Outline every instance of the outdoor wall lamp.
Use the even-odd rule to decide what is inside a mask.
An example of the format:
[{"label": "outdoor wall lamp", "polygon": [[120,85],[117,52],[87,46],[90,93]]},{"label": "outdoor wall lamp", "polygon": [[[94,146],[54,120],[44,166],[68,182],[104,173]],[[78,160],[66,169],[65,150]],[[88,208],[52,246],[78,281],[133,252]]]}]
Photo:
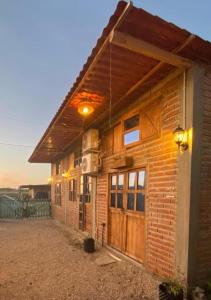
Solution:
[{"label": "outdoor wall lamp", "polygon": [[70,177],[70,175],[68,171],[66,171],[62,173],[62,177],[66,179]]},{"label": "outdoor wall lamp", "polygon": [[174,130],[173,135],[174,133],[174,138],[175,142],[178,146],[178,150],[179,149],[181,148],[184,151],[188,149],[187,135],[187,131],[186,131],[181,127],[178,124],[178,127]]},{"label": "outdoor wall lamp", "polygon": [[52,183],[53,179],[54,178],[50,177],[49,176],[48,181],[49,184]]}]

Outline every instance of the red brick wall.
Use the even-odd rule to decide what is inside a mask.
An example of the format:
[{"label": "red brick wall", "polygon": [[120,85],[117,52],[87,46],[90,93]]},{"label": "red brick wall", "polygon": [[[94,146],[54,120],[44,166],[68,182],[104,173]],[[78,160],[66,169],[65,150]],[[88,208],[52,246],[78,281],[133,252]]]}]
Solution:
[{"label": "red brick wall", "polygon": [[[73,155],[67,155],[62,159],[61,168],[61,173],[60,175],[56,175],[55,166],[56,165],[52,164],[52,178],[51,191],[52,197],[51,195],[52,203],[52,215],[61,222],[74,227],[78,229],[79,227],[79,185],[80,171],[78,168],[74,169],[73,164],[73,159],[74,159]],[[77,179],[77,196],[76,201],[69,201],[68,184],[68,180],[62,177],[62,172],[69,170],[71,177],[69,178],[73,178]],[[57,205],[55,205],[55,183],[60,181],[61,183],[61,206]],[[65,206],[65,198],[66,200],[66,209]]]},{"label": "red brick wall", "polygon": [[[128,149],[121,149],[118,154],[133,156],[134,162],[134,168],[141,166],[145,166],[147,170],[147,191],[145,217],[146,227],[146,250],[145,265],[152,271],[166,277],[174,276],[176,272],[175,268],[176,252],[176,221],[177,199],[177,148],[174,142],[172,132],[180,122],[182,110],[182,79],[178,77],[155,94],[162,96],[161,105],[161,131],[159,136],[150,140]],[[202,126],[202,142],[201,163],[200,186],[199,223],[199,236],[197,245],[197,258],[198,280],[205,279],[210,275],[211,269],[211,74],[207,73],[204,80],[204,88]],[[106,224],[104,235],[104,242],[107,242],[108,234],[107,230],[108,222],[108,183],[109,173],[112,172],[112,157],[109,143],[109,147],[102,145],[107,152],[107,156],[103,159],[103,169],[101,174],[97,178],[96,219],[96,239],[102,241],[102,223]],[[55,176],[55,169],[53,165],[52,172],[53,179],[52,188],[52,206],[53,216],[62,222],[65,222],[65,215],[64,198],[68,197],[67,182],[60,176]],[[67,201],[66,214],[66,223],[78,228],[79,220],[79,197],[76,202]],[[68,162],[67,158],[63,159],[62,168],[65,171],[69,165],[72,177],[79,179],[80,173],[80,169],[73,169],[73,156]],[[55,205],[55,184],[59,179],[62,183],[62,203],[61,207]],[[148,103],[152,97],[156,99],[155,95],[151,95],[151,97],[142,101]],[[102,138],[103,144],[107,139],[104,135]],[[79,196],[79,180],[77,187]]]},{"label": "red brick wall", "polygon": [[202,132],[202,141],[201,164],[201,178],[200,182],[201,186],[200,193],[199,222],[199,238],[197,251],[198,257],[197,256],[198,268],[198,279],[203,280],[211,277],[211,73],[206,73],[204,81],[203,100]]},{"label": "red brick wall", "polygon": [[[145,99],[140,103],[152,101],[152,97],[157,100],[161,95],[161,131],[159,136],[126,150],[122,149],[118,154],[126,154],[133,157],[134,161],[134,167],[145,166],[147,169],[147,182],[148,182],[145,214],[146,226],[146,250],[145,265],[152,271],[164,276],[169,277],[175,275],[175,255],[176,243],[175,239],[176,217],[176,210],[177,200],[176,196],[177,180],[177,148],[174,142],[172,132],[180,122],[181,116],[181,100],[182,78],[177,78],[167,85],[154,95],[147,99]],[[112,156],[108,156],[103,159],[103,169],[102,174],[97,177],[96,221],[96,238],[101,241],[102,237],[102,223],[106,223],[104,236],[105,242],[107,242],[108,202],[108,175],[112,166]],[[67,223],[78,227],[78,218],[79,214],[78,209],[79,198],[76,202],[67,203]],[[53,215],[64,223],[65,218],[64,205],[64,199],[65,195],[63,194],[62,199],[62,206],[60,207],[53,205]],[[60,177],[53,175],[53,181],[62,180],[63,192],[64,193],[64,180]],[[52,188],[52,200],[54,204],[54,185]],[[104,135],[102,141],[106,140]]]},{"label": "red brick wall", "polygon": [[[176,204],[177,200],[176,196],[177,180],[177,148],[174,142],[172,131],[178,126],[181,115],[181,93],[182,83],[181,79],[177,78],[163,88],[158,94],[162,95],[161,106],[161,132],[160,137],[155,138],[147,142],[144,142],[127,150],[123,150],[118,154],[125,154],[129,156],[133,156],[134,162],[134,168],[140,166],[146,166],[147,170],[147,179],[148,185],[145,215],[146,213],[146,253],[145,264],[150,270],[166,277],[175,275],[175,251],[176,243],[175,239],[176,215]],[[103,175],[98,177],[97,204],[97,218],[98,238],[101,238],[101,222],[107,222],[108,205],[107,188],[108,183],[107,181],[110,168],[112,168],[112,157],[110,156],[103,159]],[[103,137],[103,141],[107,140]],[[142,101],[149,101],[150,99]]]}]

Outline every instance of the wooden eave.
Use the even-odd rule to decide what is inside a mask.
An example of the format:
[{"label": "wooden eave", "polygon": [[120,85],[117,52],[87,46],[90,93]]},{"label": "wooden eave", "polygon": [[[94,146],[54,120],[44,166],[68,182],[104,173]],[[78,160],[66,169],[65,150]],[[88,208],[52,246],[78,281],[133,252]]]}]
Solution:
[{"label": "wooden eave", "polygon": [[[111,99],[112,108],[111,111],[113,115],[123,107],[130,105],[134,100],[167,76],[176,69],[187,69],[194,63],[209,65],[211,64],[211,44],[194,35],[189,32],[148,13],[142,9],[134,7],[131,3],[120,1],[117,6],[116,10],[102,34],[91,54],[75,82],[55,116],[34,151],[29,160],[31,162],[39,162],[48,163],[53,162],[65,152],[76,140],[81,138],[82,132],[92,126],[97,127],[108,119],[109,113],[109,104]],[[86,94],[97,101],[93,103],[95,110],[91,117],[85,118],[81,117],[77,111],[77,105],[80,98]]]}]

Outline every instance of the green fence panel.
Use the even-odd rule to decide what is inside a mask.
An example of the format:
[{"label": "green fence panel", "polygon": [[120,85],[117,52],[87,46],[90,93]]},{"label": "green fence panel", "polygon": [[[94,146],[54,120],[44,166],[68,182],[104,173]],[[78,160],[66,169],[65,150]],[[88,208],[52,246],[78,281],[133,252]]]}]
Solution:
[{"label": "green fence panel", "polygon": [[51,203],[49,200],[43,199],[24,201],[19,201],[15,199],[0,196],[0,218],[21,218],[28,217],[33,218],[46,217],[50,217],[51,215]]}]

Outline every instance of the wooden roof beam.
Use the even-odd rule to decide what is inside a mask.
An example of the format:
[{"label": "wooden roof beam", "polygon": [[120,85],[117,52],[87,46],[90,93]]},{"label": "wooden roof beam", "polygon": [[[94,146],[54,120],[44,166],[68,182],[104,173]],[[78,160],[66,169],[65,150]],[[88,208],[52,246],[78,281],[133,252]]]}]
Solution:
[{"label": "wooden roof beam", "polygon": [[110,36],[110,42],[115,45],[129,50],[143,55],[168,64],[171,65],[181,68],[186,68],[191,67],[192,63],[191,61],[187,59],[177,55],[171,52],[169,52],[151,44],[140,39],[135,38],[132,36],[121,32],[114,29]]}]

